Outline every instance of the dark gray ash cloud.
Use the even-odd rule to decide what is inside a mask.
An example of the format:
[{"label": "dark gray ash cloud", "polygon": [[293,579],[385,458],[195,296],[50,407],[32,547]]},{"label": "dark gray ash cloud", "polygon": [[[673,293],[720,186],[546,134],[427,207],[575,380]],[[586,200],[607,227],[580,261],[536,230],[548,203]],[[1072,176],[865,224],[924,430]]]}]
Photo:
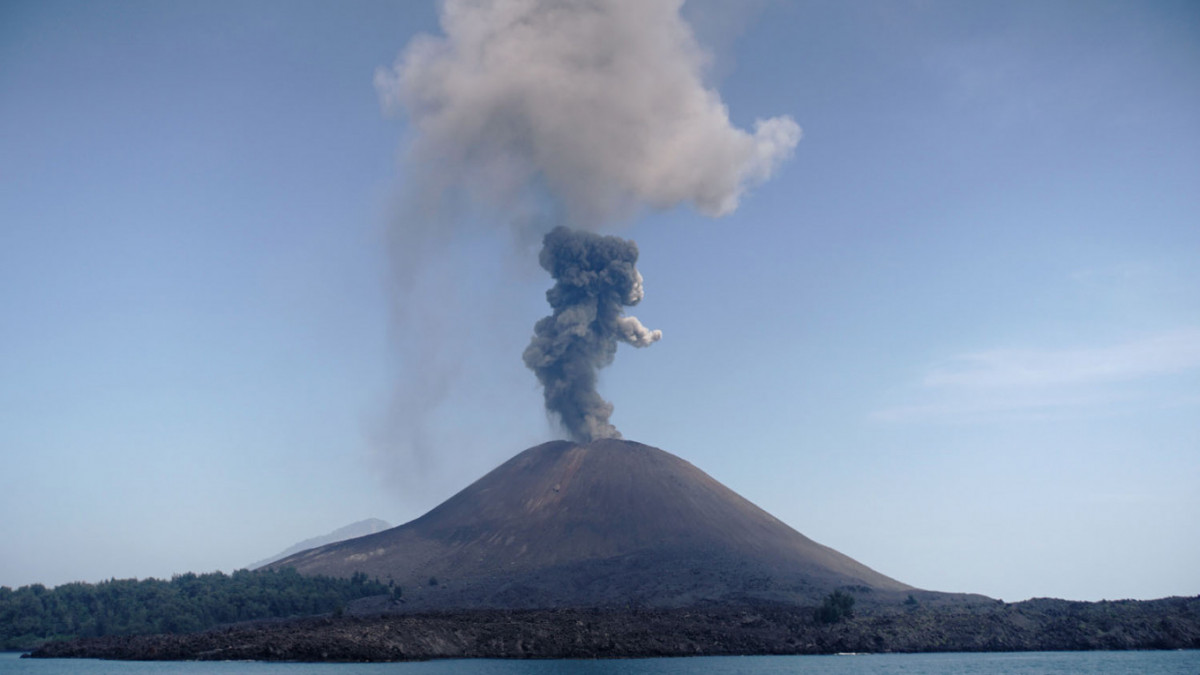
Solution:
[{"label": "dark gray ash cloud", "polygon": [[526,365],[535,372],[542,385],[547,409],[557,416],[572,439],[585,442],[600,438],[620,438],[620,433],[609,421],[614,407],[596,391],[597,370],[612,363],[619,341],[643,348],[661,339],[662,331],[646,329],[637,318],[624,315],[624,307],[635,305],[643,298],[642,276],[635,268],[639,250],[634,242],[613,236],[605,236],[558,227],[545,236],[539,262],[557,282],[546,294],[554,313],[536,322],[534,336],[523,356]]}]

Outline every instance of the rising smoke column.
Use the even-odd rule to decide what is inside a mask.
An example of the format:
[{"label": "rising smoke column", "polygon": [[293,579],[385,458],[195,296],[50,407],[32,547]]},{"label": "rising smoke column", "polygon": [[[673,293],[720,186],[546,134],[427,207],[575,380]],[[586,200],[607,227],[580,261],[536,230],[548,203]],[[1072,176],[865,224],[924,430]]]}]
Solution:
[{"label": "rising smoke column", "polygon": [[[437,265],[438,249],[471,227],[488,221],[524,237],[538,237],[560,225],[594,232],[622,224],[648,209],[668,209],[684,203],[714,218],[732,213],[749,187],[766,180],[792,153],[802,132],[788,115],[756,120],[752,132],[734,126],[719,93],[703,80],[709,59],[680,13],[683,0],[445,0],[439,4],[442,34],[414,37],[392,67],[377,69],[374,82],[384,109],[406,116],[411,137],[406,154],[408,212],[393,233],[393,256],[406,308],[430,304],[424,320],[410,309],[405,325],[434,324],[465,313],[430,301],[408,280]],[[643,347],[659,337],[620,311],[640,298],[635,247],[617,254],[618,243],[555,231],[540,258],[557,282],[550,299],[555,314],[541,321],[524,359],[546,386],[546,402],[577,439],[617,434],[607,420],[612,407],[595,394],[595,369],[611,362],[616,339]],[[438,367],[441,342],[431,338],[406,361],[412,398],[427,408],[435,405],[424,384],[444,381],[428,372]],[[625,280],[612,280],[623,291],[613,292],[581,279],[616,275],[597,253],[581,254],[575,269],[559,262],[594,245],[613,250],[615,268],[629,268]],[[427,331],[407,331],[418,342]]]},{"label": "rising smoke column", "polygon": [[634,317],[623,315],[624,307],[635,305],[643,298],[642,278],[635,266],[639,252],[635,243],[615,236],[605,236],[558,227],[545,236],[538,262],[557,282],[546,294],[554,313],[536,322],[534,336],[523,356],[525,364],[534,371],[543,387],[547,410],[557,415],[573,440],[586,442],[599,438],[619,438],[621,433],[608,421],[614,407],[596,392],[597,370],[612,363],[619,340],[643,348],[661,339],[661,331],[647,329]]}]

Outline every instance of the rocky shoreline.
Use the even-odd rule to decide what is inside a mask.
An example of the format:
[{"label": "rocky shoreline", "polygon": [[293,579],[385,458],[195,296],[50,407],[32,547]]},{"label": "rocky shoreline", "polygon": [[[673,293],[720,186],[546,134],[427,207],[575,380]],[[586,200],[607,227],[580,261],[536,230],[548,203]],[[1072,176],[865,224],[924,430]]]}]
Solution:
[{"label": "rocky shoreline", "polygon": [[874,608],[831,625],[817,621],[811,607],[757,604],[665,609],[480,610],[430,613],[329,616],[234,625],[192,634],[124,636],[84,639],[46,644],[30,655],[37,658],[91,658],[131,660],[398,661],[449,658],[616,658],[706,655],[876,653],[886,652],[1200,649],[1200,596],[1147,601],[1075,602],[1040,599],[1011,604],[993,601],[946,606],[923,606],[918,603]]}]

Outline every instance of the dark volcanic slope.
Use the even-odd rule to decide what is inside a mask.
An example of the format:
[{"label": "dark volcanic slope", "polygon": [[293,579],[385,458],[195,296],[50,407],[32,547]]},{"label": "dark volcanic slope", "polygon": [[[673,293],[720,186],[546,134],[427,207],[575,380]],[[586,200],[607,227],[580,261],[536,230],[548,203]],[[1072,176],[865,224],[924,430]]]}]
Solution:
[{"label": "dark volcanic slope", "polygon": [[911,588],[805,537],[681,459],[656,448],[622,440],[603,440],[584,445],[561,441],[548,443],[524,451],[417,520],[387,531],[306,551],[277,562],[273,566],[293,566],[303,573],[345,576],[360,571],[401,585],[406,608],[447,607],[530,607],[627,605],[678,606],[704,601],[744,598],[810,601],[838,586],[860,586],[882,591],[905,591]]}]

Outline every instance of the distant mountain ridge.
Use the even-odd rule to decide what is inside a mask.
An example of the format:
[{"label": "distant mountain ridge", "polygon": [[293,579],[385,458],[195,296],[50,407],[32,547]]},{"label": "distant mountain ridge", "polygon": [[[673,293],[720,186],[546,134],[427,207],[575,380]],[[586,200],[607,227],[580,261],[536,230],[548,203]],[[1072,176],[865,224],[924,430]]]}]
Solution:
[{"label": "distant mountain ridge", "polygon": [[340,528],[324,535],[311,538],[295,544],[280,552],[250,565],[248,569],[257,569],[297,553],[313,548],[343,541],[380,532],[392,528],[391,524],[386,521],[376,518],[368,518]]},{"label": "distant mountain ridge", "polygon": [[404,611],[459,608],[646,607],[680,607],[702,603],[759,600],[810,604],[837,588],[853,588],[878,598],[917,590],[879,573],[834,550],[810,540],[679,457],[656,448],[626,440],[604,439],[585,444],[558,441],[542,444],[518,454],[420,518],[384,532],[302,551],[271,565],[295,567],[300,573],[347,577],[358,571],[400,587]]}]

